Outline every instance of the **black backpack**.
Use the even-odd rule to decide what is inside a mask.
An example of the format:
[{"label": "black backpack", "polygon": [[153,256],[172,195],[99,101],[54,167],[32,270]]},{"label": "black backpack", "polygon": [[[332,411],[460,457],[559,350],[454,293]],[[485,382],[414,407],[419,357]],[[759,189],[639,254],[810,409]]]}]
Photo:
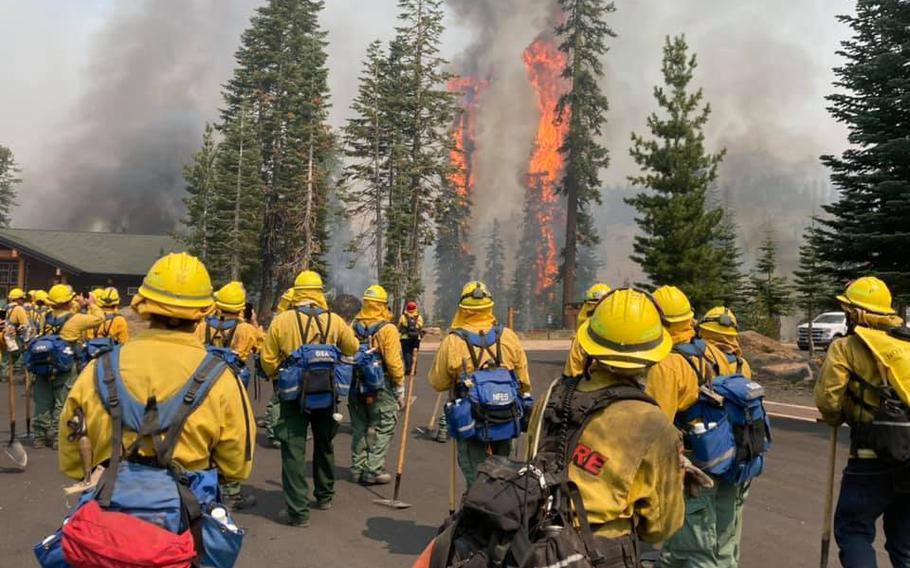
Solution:
[{"label": "black backpack", "polygon": [[528,462],[515,462],[501,456],[492,456],[479,466],[477,479],[464,495],[461,509],[444,523],[433,549],[429,568],[539,568],[557,566],[568,568],[635,568],[639,566],[637,541],[634,533],[618,539],[595,538],[589,524],[579,489],[568,477],[568,453],[576,444],[591,417],[618,401],[635,400],[657,404],[634,385],[617,385],[593,392],[577,392],[576,387],[583,377],[563,378],[554,385],[545,411],[538,454]]}]

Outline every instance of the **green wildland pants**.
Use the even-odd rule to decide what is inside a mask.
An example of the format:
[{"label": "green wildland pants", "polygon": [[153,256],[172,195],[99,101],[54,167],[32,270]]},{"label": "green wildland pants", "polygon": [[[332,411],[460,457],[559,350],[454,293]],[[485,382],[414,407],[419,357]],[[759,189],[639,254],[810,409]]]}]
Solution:
[{"label": "green wildland pants", "polygon": [[36,439],[44,439],[50,443],[56,441],[58,433],[58,422],[65,401],[76,378],[75,368],[66,374],[35,375],[33,390],[35,406],[34,433]]},{"label": "green wildland pants", "polygon": [[698,497],[693,498],[687,496],[685,526],[663,545],[660,558],[660,567],[665,568],[735,568],[739,566],[740,548],[743,519],[743,506],[748,493],[748,485],[734,485],[715,478],[715,487],[711,489],[702,488]]},{"label": "green wildland pants", "polygon": [[321,502],[331,501],[334,497],[334,460],[333,439],[338,429],[338,424],[332,416],[333,409],[305,412],[301,411],[297,401],[280,401],[280,417],[275,427],[275,437],[281,444],[282,474],[282,484],[289,515],[295,519],[307,519],[309,515],[309,491],[306,468],[306,438],[308,428],[312,428],[313,440],[313,464],[314,498]]},{"label": "green wildland pants", "polygon": [[457,440],[458,458],[458,464],[469,488],[474,483],[477,473],[477,467],[486,460],[489,455],[494,455],[508,457],[511,452],[512,441],[508,440],[493,442],[486,442],[472,439],[470,440]]},{"label": "green wildland pants", "polygon": [[23,349],[21,346],[18,351],[12,353],[6,352],[0,359],[0,382],[7,382],[9,377],[9,372],[10,360],[11,358],[14,372],[21,372],[23,368],[23,363],[22,359]]},{"label": "green wildland pants", "polygon": [[398,420],[398,404],[393,392],[384,387],[376,396],[375,400],[369,405],[365,397],[353,396],[349,399],[349,406],[352,429],[352,470],[355,480],[362,474],[377,475],[385,471],[386,458]]}]

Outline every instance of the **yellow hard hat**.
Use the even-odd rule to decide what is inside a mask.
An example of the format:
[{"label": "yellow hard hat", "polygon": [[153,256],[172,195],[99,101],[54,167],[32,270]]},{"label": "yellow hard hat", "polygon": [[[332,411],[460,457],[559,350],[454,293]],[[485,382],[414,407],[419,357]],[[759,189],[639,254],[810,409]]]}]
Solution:
[{"label": "yellow hard hat", "polygon": [[194,308],[210,308],[213,304],[211,280],[208,271],[199,259],[185,252],[168,254],[156,261],[148,271],[138,292],[141,297],[166,306]]},{"label": "yellow hard hat", "polygon": [[881,280],[875,277],[867,276],[854,280],[848,284],[843,294],[837,296],[836,299],[843,304],[856,307],[876,314],[891,315],[896,313],[892,306],[892,295],[886,284]]},{"label": "yellow hard hat", "polygon": [[35,302],[40,302],[47,303],[48,301],[48,292],[44,290],[36,290]]},{"label": "yellow hard hat", "polygon": [[48,302],[54,306],[58,306],[66,304],[72,301],[75,296],[75,293],[71,286],[67,284],[57,284],[52,287],[48,293]]},{"label": "yellow hard hat", "polygon": [[585,292],[585,302],[595,302],[600,300],[611,291],[610,286],[604,283],[595,283]]},{"label": "yellow hard hat", "polygon": [[13,288],[8,295],[8,300],[12,301],[16,301],[21,299],[25,296],[25,292],[20,288]]},{"label": "yellow hard hat", "polygon": [[664,321],[668,323],[680,323],[688,321],[694,318],[694,313],[689,300],[683,291],[674,286],[661,286],[653,292],[653,297],[662,311],[663,315]]},{"label": "yellow hard hat", "polygon": [[663,326],[659,307],[649,295],[638,290],[626,288],[612,291],[600,301],[592,316],[584,322],[578,332],[577,338],[586,354],[609,366],[621,369],[643,369],[663,359],[670,353],[673,344],[670,336]]},{"label": "yellow hard hat", "polygon": [[703,316],[698,325],[699,328],[713,332],[722,335],[734,337],[738,336],[738,325],[736,317],[732,310],[723,306],[718,306],[711,309]]},{"label": "yellow hard hat", "polygon": [[37,294],[37,290],[29,290],[27,294],[30,300],[30,301],[34,302]]},{"label": "yellow hard hat", "polygon": [[365,291],[362,297],[362,300],[367,301],[379,302],[387,305],[389,298],[387,291],[381,285],[375,284],[368,287]]},{"label": "yellow hard hat", "polygon": [[246,292],[242,283],[238,281],[232,281],[227,284],[214,293],[215,304],[222,311],[233,313],[239,313],[245,308],[246,300]]},{"label": "yellow hard hat", "polygon": [[99,306],[104,307],[114,307],[119,305],[121,300],[118,290],[114,287],[107,287],[107,288],[95,290],[93,294]]},{"label": "yellow hard hat", "polygon": [[310,270],[300,271],[294,282],[294,289],[302,290],[305,289],[314,289],[323,290],[323,280],[319,274]]},{"label": "yellow hard hat", "polygon": [[469,310],[481,310],[491,308],[494,304],[491,293],[485,284],[479,281],[471,281],[463,287],[458,307]]}]

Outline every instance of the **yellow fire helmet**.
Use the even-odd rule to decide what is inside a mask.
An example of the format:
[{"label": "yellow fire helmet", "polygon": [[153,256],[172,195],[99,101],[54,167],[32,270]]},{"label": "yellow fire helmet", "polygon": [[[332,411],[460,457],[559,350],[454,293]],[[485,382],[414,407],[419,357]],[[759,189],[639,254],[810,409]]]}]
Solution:
[{"label": "yellow fire helmet", "polygon": [[120,305],[121,299],[119,292],[115,287],[108,287],[106,288],[94,291],[94,296],[98,305],[103,308],[108,308],[115,307]]},{"label": "yellow fire helmet", "polygon": [[375,284],[368,287],[365,291],[362,297],[362,300],[367,301],[380,302],[378,303],[388,304],[389,298],[387,291],[381,285]]},{"label": "yellow fire helmet", "polygon": [[610,286],[604,283],[595,283],[585,292],[585,302],[598,302],[607,294],[611,291]]},{"label": "yellow fire helmet", "polygon": [[610,291],[600,302],[591,317],[583,323],[576,337],[587,355],[610,367],[632,370],[646,368],[664,358],[670,353],[673,344],[670,335],[663,326],[659,306],[646,292],[628,288]]},{"label": "yellow fire helmet", "polygon": [[300,272],[295,279],[293,288],[298,290],[311,289],[323,290],[323,281],[321,276],[314,271],[308,270]]},{"label": "yellow fire helmet", "polygon": [[55,306],[61,306],[70,303],[75,296],[75,293],[71,286],[67,284],[57,284],[52,287],[48,293],[48,302]]},{"label": "yellow fire helmet", "polygon": [[653,296],[658,305],[663,313],[664,321],[668,323],[679,323],[686,322],[694,318],[694,313],[689,300],[683,291],[674,286],[661,286],[653,292]]},{"label": "yellow fire helmet", "polygon": [[25,297],[25,292],[20,288],[14,288],[9,292],[8,297],[8,301],[17,301]]},{"label": "yellow fire helmet", "polygon": [[844,305],[856,307],[876,314],[891,315],[896,313],[892,306],[892,295],[886,284],[876,277],[868,276],[854,280],[848,284],[843,294],[836,296],[837,300]]},{"label": "yellow fire helmet", "polygon": [[164,305],[184,308],[210,308],[213,303],[211,279],[206,268],[200,260],[185,252],[169,254],[157,260],[149,270],[139,289],[139,295],[154,302]]},{"label": "yellow fire helmet", "polygon": [[36,303],[40,303],[47,304],[48,302],[48,292],[44,290],[37,290],[35,300]]},{"label": "yellow fire helmet", "polygon": [[477,281],[473,281],[468,283],[463,287],[459,303],[459,307],[467,310],[482,310],[492,308],[494,304],[492,296],[488,288],[483,282]]},{"label": "yellow fire helmet", "polygon": [[238,281],[232,281],[227,284],[214,293],[215,305],[224,312],[233,313],[238,313],[244,310],[246,302],[246,292],[242,283]]},{"label": "yellow fire helmet", "polygon": [[698,325],[699,329],[707,330],[721,335],[735,337],[739,335],[737,319],[733,311],[726,307],[722,306],[718,306],[711,309],[703,316]]},{"label": "yellow fire helmet", "polygon": [[29,290],[27,293],[28,296],[30,301],[33,302],[35,301],[37,293],[37,290]]}]

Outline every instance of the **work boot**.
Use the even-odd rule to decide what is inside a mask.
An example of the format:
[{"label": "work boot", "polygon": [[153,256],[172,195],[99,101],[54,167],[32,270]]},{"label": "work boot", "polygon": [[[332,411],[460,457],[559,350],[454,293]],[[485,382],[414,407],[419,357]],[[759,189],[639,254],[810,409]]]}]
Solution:
[{"label": "work boot", "polygon": [[361,478],[360,484],[365,486],[389,484],[392,480],[392,476],[386,472],[382,472],[378,474],[364,473]]},{"label": "work boot", "polygon": [[279,449],[281,448],[281,442],[274,438],[268,438],[267,441],[268,443],[272,448]]},{"label": "work boot", "polygon": [[310,523],[308,518],[301,518],[290,515],[286,510],[281,510],[278,515],[278,521],[283,524],[293,527],[304,528],[309,527]]},{"label": "work boot", "polygon": [[324,500],[316,500],[311,502],[311,507],[312,507],[318,510],[326,511],[330,510],[333,506],[333,499],[328,499]]},{"label": "work boot", "polygon": [[251,494],[247,494],[237,493],[239,494],[226,496],[223,499],[223,504],[231,511],[237,511],[254,507],[257,501],[255,496]]},{"label": "work boot", "polygon": [[256,423],[257,427],[261,428],[265,428],[267,425],[267,418],[260,418],[256,420]]},{"label": "work boot", "polygon": [[438,428],[435,438],[435,441],[439,443],[447,443],[449,439],[449,434],[447,428]]}]

